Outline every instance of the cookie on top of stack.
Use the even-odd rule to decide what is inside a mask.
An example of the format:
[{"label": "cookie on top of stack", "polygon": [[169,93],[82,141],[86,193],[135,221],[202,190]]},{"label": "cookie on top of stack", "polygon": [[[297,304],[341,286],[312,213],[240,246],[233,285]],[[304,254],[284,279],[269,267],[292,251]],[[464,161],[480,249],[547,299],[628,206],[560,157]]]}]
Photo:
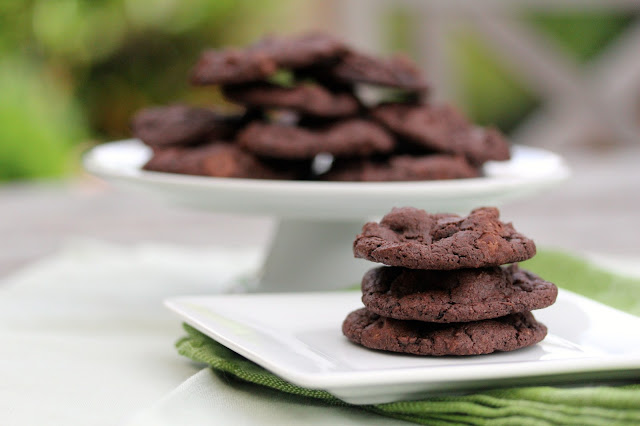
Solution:
[{"label": "cookie on top of stack", "polygon": [[466,217],[450,214],[429,214],[423,210],[407,208],[395,208],[378,223],[366,223],[354,243],[354,253],[356,257],[389,265],[372,269],[365,274],[362,283],[362,300],[365,307],[350,313],[342,324],[343,333],[349,340],[372,349],[431,356],[488,354],[497,351],[511,351],[538,343],[546,336],[547,328],[536,321],[530,311],[546,307],[556,302],[557,286],[521,268],[515,263],[534,257],[536,250],[534,242],[517,232],[510,223],[500,222],[497,208],[477,208]]},{"label": "cookie on top of stack", "polygon": [[[497,129],[476,127],[451,106],[426,103],[429,87],[415,64],[404,56],[377,58],[359,52],[327,34],[311,33],[295,37],[267,37],[242,49],[230,48],[204,51],[191,72],[191,83],[198,86],[217,85],[227,100],[244,108],[242,113],[224,114],[212,109],[179,105],[143,109],[136,114],[132,123],[133,134],[153,149],[154,155],[145,166],[145,170],[223,177],[275,179],[309,179],[333,181],[395,181],[467,178],[480,176],[482,164],[490,160],[508,160],[510,155],[508,143]],[[384,88],[376,102],[365,103],[358,94],[362,85]],[[314,159],[321,154],[331,155],[331,168],[318,166]],[[389,101],[384,94],[388,95],[401,100]]]}]

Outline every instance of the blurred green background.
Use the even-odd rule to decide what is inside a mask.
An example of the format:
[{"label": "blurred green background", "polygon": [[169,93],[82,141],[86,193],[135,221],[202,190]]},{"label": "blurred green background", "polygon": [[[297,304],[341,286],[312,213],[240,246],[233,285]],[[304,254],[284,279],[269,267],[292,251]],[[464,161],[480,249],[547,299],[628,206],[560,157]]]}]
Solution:
[{"label": "blurred green background", "polygon": [[[142,106],[180,101],[198,104],[210,104],[219,101],[219,94],[213,89],[193,89],[186,83],[188,71],[202,48],[247,43],[267,32],[287,32],[319,27],[314,18],[313,6],[322,1],[256,0],[148,0],[9,0],[0,2],[0,181],[65,176],[79,171],[79,156],[83,150],[95,143],[129,136],[129,117]],[[540,103],[471,33],[462,32],[452,39],[450,52],[456,68],[461,69],[457,102],[478,122],[495,124],[508,132]],[[595,56],[631,22],[631,16],[611,14],[568,13],[559,15],[528,15],[523,18],[549,35],[557,44],[583,62]],[[401,10],[391,10],[387,16],[385,50],[411,50],[406,33],[408,15]],[[491,102],[498,97],[502,102]]]}]

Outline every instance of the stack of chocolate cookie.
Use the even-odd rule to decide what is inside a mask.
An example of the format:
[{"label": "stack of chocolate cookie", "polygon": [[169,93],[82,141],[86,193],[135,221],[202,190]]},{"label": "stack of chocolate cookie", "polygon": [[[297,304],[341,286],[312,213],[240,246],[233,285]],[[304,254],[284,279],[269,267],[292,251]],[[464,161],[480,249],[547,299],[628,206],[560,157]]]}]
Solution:
[{"label": "stack of chocolate cookie", "polygon": [[[203,52],[192,72],[191,83],[200,86],[217,85],[227,100],[242,107],[239,114],[222,114],[211,109],[177,105],[145,109],[136,114],[132,124],[134,135],[153,148],[154,156],[145,166],[146,170],[224,177],[277,179],[310,179],[336,181],[386,181],[448,179],[478,177],[485,161],[510,159],[508,143],[497,129],[476,127],[451,106],[426,103],[429,88],[415,64],[405,57],[377,58],[364,54],[325,34],[314,33],[290,38],[267,37],[243,49],[210,50]],[[362,87],[378,89],[376,99],[362,100]]]},{"label": "stack of chocolate cookie", "polygon": [[499,221],[499,211],[494,208],[478,208],[466,217],[449,214],[430,214],[416,208],[395,208],[378,223],[367,223],[354,242],[354,256],[391,266],[378,267],[367,272],[362,281],[362,301],[366,307],[350,313],[343,323],[343,332],[347,338],[368,348],[421,355],[472,355],[514,350],[535,344],[546,336],[547,328],[536,321],[530,311],[550,306],[557,298],[557,287],[513,263],[534,257],[536,250],[534,242],[514,230],[513,225]]}]

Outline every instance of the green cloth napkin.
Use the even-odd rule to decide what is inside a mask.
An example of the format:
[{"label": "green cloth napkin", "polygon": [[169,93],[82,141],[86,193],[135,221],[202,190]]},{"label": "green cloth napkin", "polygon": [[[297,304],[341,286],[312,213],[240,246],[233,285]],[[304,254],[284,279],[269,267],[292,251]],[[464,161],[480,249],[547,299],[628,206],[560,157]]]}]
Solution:
[{"label": "green cloth napkin", "polygon": [[[420,424],[523,425],[571,424],[585,425],[640,424],[640,383],[626,386],[532,387],[509,388],[484,391],[462,396],[432,397],[421,400],[352,407]],[[581,259],[559,252],[542,250],[535,258],[523,263],[524,267],[555,283],[564,288],[633,314],[640,315],[640,280],[616,275],[600,269]],[[176,343],[179,353],[196,361],[206,363],[230,380],[239,379],[299,396],[302,404],[310,397],[330,405],[350,406],[325,391],[302,388],[287,382],[230,350],[189,326],[185,323],[184,327],[188,334]]]}]

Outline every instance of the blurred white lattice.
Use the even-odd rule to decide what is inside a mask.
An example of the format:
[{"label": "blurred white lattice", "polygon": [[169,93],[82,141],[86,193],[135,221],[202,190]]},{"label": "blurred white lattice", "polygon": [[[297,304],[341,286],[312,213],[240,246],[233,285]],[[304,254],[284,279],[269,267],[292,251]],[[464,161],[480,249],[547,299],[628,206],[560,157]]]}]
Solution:
[{"label": "blurred white lattice", "polygon": [[344,32],[353,44],[374,51],[379,50],[382,33],[381,20],[390,8],[406,8],[419,24],[410,30],[419,47],[418,59],[437,89],[437,98],[452,99],[454,92],[453,72],[445,50],[445,41],[451,31],[462,26],[473,30],[512,72],[517,74],[530,90],[543,100],[543,107],[525,121],[513,134],[514,143],[553,147],[564,145],[577,146],[595,137],[617,143],[635,143],[640,134],[636,109],[640,91],[640,21],[633,24],[590,63],[579,64],[544,35],[518,17],[525,11],[552,13],[556,11],[640,13],[640,0],[345,0],[339,2]]}]

